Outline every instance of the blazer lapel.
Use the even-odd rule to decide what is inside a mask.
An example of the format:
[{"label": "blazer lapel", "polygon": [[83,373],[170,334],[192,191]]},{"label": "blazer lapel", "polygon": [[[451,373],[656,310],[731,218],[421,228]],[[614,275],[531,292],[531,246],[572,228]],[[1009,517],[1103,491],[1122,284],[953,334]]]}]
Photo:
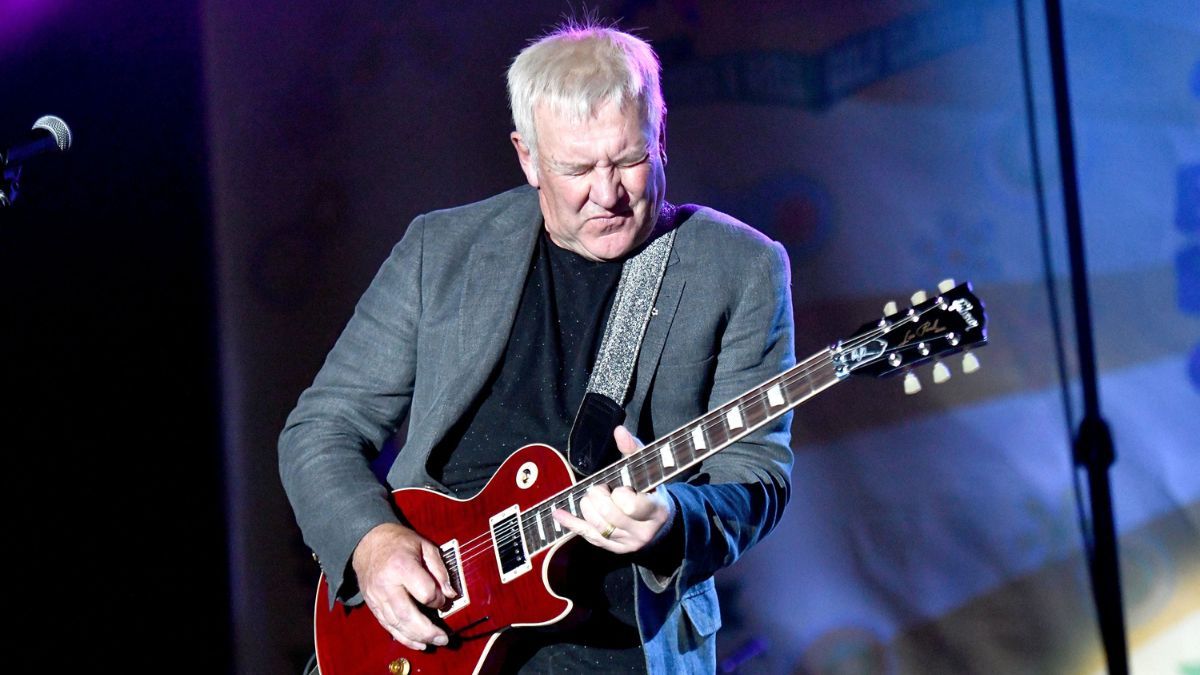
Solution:
[{"label": "blazer lapel", "polygon": [[656,299],[650,320],[647,325],[639,351],[633,392],[626,407],[630,415],[626,422],[635,424],[664,348],[685,284],[684,276],[671,270],[680,260],[677,249],[673,249]]},{"label": "blazer lapel", "polygon": [[434,447],[454,422],[459,419],[482,388],[502,354],[513,325],[537,236],[541,228],[541,215],[536,196],[522,199],[495,217],[490,224],[479,224],[487,230],[478,238],[466,257],[465,281],[459,309],[461,319],[457,350],[452,350],[456,363],[449,365],[461,376],[441,391],[434,409],[437,418],[432,427],[434,434],[429,447]]}]

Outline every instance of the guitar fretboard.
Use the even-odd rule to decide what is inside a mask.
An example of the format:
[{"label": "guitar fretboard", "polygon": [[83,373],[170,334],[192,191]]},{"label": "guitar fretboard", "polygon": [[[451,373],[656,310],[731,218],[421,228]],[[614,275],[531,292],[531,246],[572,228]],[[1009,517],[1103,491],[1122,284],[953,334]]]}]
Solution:
[{"label": "guitar fretboard", "polygon": [[711,411],[640,450],[585,478],[570,488],[528,509],[520,515],[528,553],[532,555],[553,545],[571,534],[553,519],[552,512],[559,508],[581,518],[579,501],[593,485],[605,485],[611,490],[623,485],[639,492],[648,492],[730,445],[839,381],[835,371],[832,350],[826,349],[737,398]]}]

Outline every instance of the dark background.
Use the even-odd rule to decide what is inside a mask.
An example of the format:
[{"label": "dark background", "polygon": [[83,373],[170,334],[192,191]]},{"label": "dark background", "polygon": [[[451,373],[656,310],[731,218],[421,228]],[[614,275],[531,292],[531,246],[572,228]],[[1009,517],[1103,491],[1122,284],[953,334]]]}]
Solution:
[{"label": "dark background", "polygon": [[57,114],[72,126],[76,140],[69,156],[49,158],[26,166],[18,207],[0,212],[4,376],[6,395],[5,490],[7,522],[17,525],[7,539],[10,620],[17,626],[5,640],[27,672],[60,672],[93,665],[116,672],[178,662],[185,672],[223,672],[231,669],[226,532],[223,507],[210,228],[199,13],[195,2],[87,2],[59,12],[30,39],[8,33],[0,55],[0,131],[10,143],[43,114]]}]

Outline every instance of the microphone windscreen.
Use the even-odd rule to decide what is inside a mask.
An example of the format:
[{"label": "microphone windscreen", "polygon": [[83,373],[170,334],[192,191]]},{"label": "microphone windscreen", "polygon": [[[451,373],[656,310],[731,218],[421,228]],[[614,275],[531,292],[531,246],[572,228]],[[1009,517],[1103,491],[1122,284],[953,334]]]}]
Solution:
[{"label": "microphone windscreen", "polygon": [[59,117],[51,115],[40,117],[33,126],[33,130],[42,129],[48,131],[54,139],[59,150],[64,152],[70,148],[72,141],[71,131],[67,124]]}]

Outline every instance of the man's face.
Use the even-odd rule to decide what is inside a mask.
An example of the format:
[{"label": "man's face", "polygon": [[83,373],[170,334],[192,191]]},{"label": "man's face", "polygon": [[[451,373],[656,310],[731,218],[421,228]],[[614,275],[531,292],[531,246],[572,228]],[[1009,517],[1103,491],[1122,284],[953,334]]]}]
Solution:
[{"label": "man's face", "polygon": [[663,199],[665,184],[662,158],[657,151],[651,152],[650,141],[635,112],[623,113],[617,105],[608,104],[592,117],[580,123],[570,122],[539,105],[534,116],[537,131],[538,157],[536,166],[518,132],[511,135],[528,182],[539,190],[539,200],[547,231],[553,243],[591,260],[612,260],[622,256],[646,240],[654,225]]}]

